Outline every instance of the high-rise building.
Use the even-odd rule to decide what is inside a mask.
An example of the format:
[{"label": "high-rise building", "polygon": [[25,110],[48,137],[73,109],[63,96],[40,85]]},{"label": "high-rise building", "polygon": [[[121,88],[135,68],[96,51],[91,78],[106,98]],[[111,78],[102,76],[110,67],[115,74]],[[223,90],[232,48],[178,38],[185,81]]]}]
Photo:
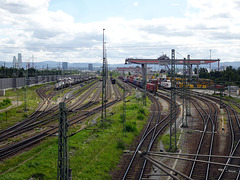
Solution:
[{"label": "high-rise building", "polygon": [[89,71],[93,71],[93,64],[88,64],[88,69]]},{"label": "high-rise building", "polygon": [[68,62],[62,62],[62,69],[64,70],[68,70]]},{"label": "high-rise building", "polygon": [[17,60],[15,56],[13,56],[13,68],[18,68],[18,64]]},{"label": "high-rise building", "polygon": [[18,53],[18,68],[22,68],[22,57],[21,53]]}]

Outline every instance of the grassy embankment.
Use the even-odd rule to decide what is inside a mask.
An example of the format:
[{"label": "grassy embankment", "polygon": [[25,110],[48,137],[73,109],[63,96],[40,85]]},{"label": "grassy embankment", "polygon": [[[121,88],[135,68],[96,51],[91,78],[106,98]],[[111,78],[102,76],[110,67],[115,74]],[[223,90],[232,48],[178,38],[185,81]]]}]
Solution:
[{"label": "grassy embankment", "polygon": [[[90,130],[84,130],[69,138],[69,144],[70,166],[72,173],[73,179],[111,179],[109,172],[116,167],[120,159],[124,149],[133,141],[140,131],[143,128],[149,114],[148,108],[149,108],[151,102],[147,101],[148,107],[139,107],[140,102],[134,99],[127,103],[126,118],[126,128],[127,132],[125,137],[123,136],[122,109],[122,102],[111,108],[111,112],[115,113],[104,123],[100,122],[96,124]],[[4,174],[1,174],[1,179],[28,179],[32,177],[42,177],[45,179],[56,179],[57,175],[58,142],[56,137],[51,137],[46,140],[36,147],[31,150],[20,155],[5,161],[0,164],[0,174],[10,169],[10,171]],[[83,126],[89,125],[94,119],[99,120],[99,114],[94,117],[90,117],[84,125],[79,124],[74,127],[71,127],[69,134],[78,130]]]},{"label": "grassy embankment", "polygon": [[[24,119],[29,115],[32,114],[41,101],[39,97],[36,92],[36,88],[37,89],[43,85],[39,85],[35,86],[29,87],[27,89],[27,107],[28,111],[26,112],[24,111],[25,107],[25,89],[24,87],[18,90],[18,97],[19,105],[17,109],[17,103],[14,104],[16,105],[12,108],[6,111],[0,113],[0,129],[3,130],[15,124]],[[12,89],[13,90],[7,90],[6,93],[6,98],[8,98],[12,101],[11,102],[15,101],[16,103],[17,99],[17,91]]]}]

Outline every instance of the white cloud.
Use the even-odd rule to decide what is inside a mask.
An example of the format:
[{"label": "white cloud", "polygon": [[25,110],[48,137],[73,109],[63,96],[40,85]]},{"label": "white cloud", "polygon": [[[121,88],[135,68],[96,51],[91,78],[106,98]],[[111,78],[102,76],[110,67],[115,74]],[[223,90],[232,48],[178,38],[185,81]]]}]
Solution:
[{"label": "white cloud", "polygon": [[[10,62],[13,56],[19,52],[23,52],[26,60],[34,54],[38,61],[53,60],[57,61],[67,59],[73,62],[95,62],[101,60],[102,50],[102,28],[106,28],[105,32],[107,45],[107,52],[110,63],[124,63],[124,59],[130,57],[146,57],[156,58],[163,52],[169,54],[171,49],[175,48],[184,55],[191,54],[191,57],[196,58],[206,57],[209,53],[209,49],[212,49],[212,57],[221,59],[225,61],[236,60],[239,52],[240,36],[239,30],[240,28],[240,4],[237,0],[227,1],[223,0],[213,1],[204,0],[198,1],[192,0],[188,0],[188,8],[183,18],[169,17],[147,20],[141,19],[129,20],[119,17],[110,17],[104,21],[88,23],[76,23],[73,17],[66,13],[60,10],[54,12],[48,10],[49,0],[34,1],[30,0],[2,0],[0,3],[0,34],[2,34],[0,44],[0,58]],[[134,6],[140,6],[139,2],[135,2]]]},{"label": "white cloud", "polygon": [[139,2],[133,2],[135,3],[132,5],[137,6],[139,5]]}]

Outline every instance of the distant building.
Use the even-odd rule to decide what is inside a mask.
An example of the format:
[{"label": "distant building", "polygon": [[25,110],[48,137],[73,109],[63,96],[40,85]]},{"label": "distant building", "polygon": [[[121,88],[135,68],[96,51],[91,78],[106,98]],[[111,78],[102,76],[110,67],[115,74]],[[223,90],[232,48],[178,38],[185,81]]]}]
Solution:
[{"label": "distant building", "polygon": [[15,56],[13,56],[13,68],[18,68],[18,64],[17,60]]},{"label": "distant building", "polygon": [[88,64],[88,69],[89,71],[93,71],[93,64]]},{"label": "distant building", "polygon": [[62,62],[62,69],[64,70],[68,70],[68,62]]},{"label": "distant building", "polygon": [[18,68],[22,68],[22,57],[21,53],[18,53]]},{"label": "distant building", "polygon": [[225,66],[221,66],[220,65],[219,70],[222,71],[226,70],[227,66],[226,65]]}]

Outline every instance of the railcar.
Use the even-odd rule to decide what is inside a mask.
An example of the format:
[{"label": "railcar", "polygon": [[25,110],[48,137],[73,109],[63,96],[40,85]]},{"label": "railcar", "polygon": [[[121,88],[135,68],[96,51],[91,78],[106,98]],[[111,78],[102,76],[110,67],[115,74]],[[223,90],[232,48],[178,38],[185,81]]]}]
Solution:
[{"label": "railcar", "polygon": [[237,92],[238,89],[239,91],[239,87],[237,86],[228,86],[227,89],[228,87],[228,91],[233,92]]},{"label": "railcar", "polygon": [[112,77],[110,77],[111,83],[114,84],[115,84],[115,79]]},{"label": "railcar", "polygon": [[161,87],[168,89],[171,89],[171,82],[169,81],[164,81],[166,82],[161,82]]}]

